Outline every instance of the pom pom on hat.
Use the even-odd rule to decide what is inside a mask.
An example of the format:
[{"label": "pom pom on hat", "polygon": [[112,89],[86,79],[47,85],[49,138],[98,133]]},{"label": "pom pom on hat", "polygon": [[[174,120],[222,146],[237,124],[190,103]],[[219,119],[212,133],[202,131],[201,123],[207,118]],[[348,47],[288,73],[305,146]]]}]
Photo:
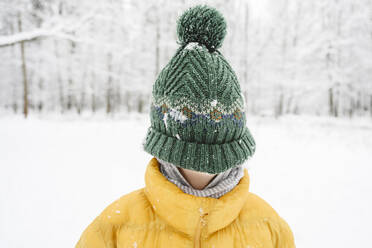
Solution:
[{"label": "pom pom on hat", "polygon": [[230,168],[240,165],[255,153],[255,141],[246,124],[245,104],[238,79],[232,68],[222,54],[217,49],[221,46],[226,33],[226,23],[222,15],[216,9],[199,5],[185,11],[178,20],[177,25],[178,41],[180,45],[175,54],[159,74],[153,86],[150,113],[151,125],[148,130],[143,146],[144,150],[155,157],[167,162],[186,169],[214,174],[223,172]]},{"label": "pom pom on hat", "polygon": [[178,38],[182,46],[192,42],[197,42],[206,46],[208,49],[213,51],[221,47],[224,38],[226,34],[226,23],[224,18],[220,12],[213,8],[208,6],[198,5],[185,11],[180,17],[177,22],[177,30]]}]

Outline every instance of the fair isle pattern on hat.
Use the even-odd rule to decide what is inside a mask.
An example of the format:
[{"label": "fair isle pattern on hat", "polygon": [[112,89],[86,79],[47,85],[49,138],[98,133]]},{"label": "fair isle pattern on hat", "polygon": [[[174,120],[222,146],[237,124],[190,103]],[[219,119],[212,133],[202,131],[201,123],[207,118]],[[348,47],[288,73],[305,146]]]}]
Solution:
[{"label": "fair isle pattern on hat", "polygon": [[179,18],[177,30],[181,45],[169,62],[160,73],[153,87],[153,93],[150,112],[151,126],[148,130],[144,144],[144,149],[151,154],[163,160],[187,169],[211,173],[219,173],[241,164],[255,153],[255,142],[250,132],[246,126],[246,120],[244,100],[236,74],[223,56],[217,49],[221,46],[226,30],[226,24],[221,14],[216,10],[207,6],[197,6],[188,10]]}]

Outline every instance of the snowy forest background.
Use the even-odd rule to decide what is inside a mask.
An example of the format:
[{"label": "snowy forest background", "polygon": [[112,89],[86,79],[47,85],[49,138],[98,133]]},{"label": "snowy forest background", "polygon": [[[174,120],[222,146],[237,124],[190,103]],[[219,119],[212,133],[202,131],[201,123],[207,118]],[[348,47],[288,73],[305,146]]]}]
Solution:
[{"label": "snowy forest background", "polygon": [[275,0],[255,1],[251,0],[181,1],[162,0],[152,1],[118,0],[83,0],[77,1],[55,0],[0,0],[0,112],[12,112],[25,115],[29,113],[76,113],[80,114],[102,112],[110,114],[133,112],[147,112],[149,103],[152,85],[160,71],[173,55],[177,47],[176,38],[176,19],[185,9],[196,3],[207,3],[219,9],[227,19],[228,32],[221,50],[236,72],[246,98],[248,114],[263,115],[303,114],[341,116],[372,116],[372,0],[366,0]]},{"label": "snowy forest background", "polygon": [[[61,248],[74,247],[84,229],[111,203],[121,196],[145,186],[144,177],[146,167],[152,156],[142,150],[142,143],[150,123],[148,111],[152,87],[159,72],[174,54],[178,46],[176,40],[176,20],[183,11],[196,4],[205,3],[215,7],[223,13],[227,21],[227,35],[220,50],[236,72],[246,99],[247,124],[257,143],[256,153],[244,165],[248,170],[250,178],[250,191],[262,197],[287,221],[293,231],[297,248],[330,248],[370,247],[372,194],[372,0],[145,0],[0,0],[0,248],[46,247]],[[128,247],[134,247],[134,241],[128,240]],[[140,243],[135,243],[138,248],[144,246]]]}]

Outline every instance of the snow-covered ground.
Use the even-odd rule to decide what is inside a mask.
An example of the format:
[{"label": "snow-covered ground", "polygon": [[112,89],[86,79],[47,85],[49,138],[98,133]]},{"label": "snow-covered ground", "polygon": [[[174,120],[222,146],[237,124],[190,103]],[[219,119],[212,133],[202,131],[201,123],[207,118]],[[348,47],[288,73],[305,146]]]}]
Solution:
[{"label": "snow-covered ground", "polygon": [[[149,121],[146,116],[133,116],[127,119],[105,119],[101,118],[69,120],[32,118],[26,121],[19,117],[8,117],[0,120],[0,248],[37,248],[42,247],[65,248],[74,246],[85,227],[111,202],[123,195],[144,186],[144,172],[151,157],[140,149]],[[291,226],[299,248],[360,247],[370,247],[370,241],[372,217],[372,120],[340,120],[325,118],[287,116],[278,120],[267,118],[252,118],[247,121],[257,143],[257,151],[254,157],[245,164],[250,171],[251,191],[268,201]]]}]

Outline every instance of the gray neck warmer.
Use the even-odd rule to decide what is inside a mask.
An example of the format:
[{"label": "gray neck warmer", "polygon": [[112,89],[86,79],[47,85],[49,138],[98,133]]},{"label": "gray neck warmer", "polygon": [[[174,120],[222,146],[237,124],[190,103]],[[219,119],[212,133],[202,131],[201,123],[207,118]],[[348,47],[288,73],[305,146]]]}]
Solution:
[{"label": "gray neck warmer", "polygon": [[238,184],[240,180],[244,175],[244,169],[241,165],[227,170],[223,172],[216,175],[209,183],[204,189],[200,190],[194,189],[183,176],[176,166],[160,159],[156,158],[158,160],[161,173],[171,182],[181,189],[185,193],[201,197],[206,197],[219,198],[225,194],[230,191]]}]

